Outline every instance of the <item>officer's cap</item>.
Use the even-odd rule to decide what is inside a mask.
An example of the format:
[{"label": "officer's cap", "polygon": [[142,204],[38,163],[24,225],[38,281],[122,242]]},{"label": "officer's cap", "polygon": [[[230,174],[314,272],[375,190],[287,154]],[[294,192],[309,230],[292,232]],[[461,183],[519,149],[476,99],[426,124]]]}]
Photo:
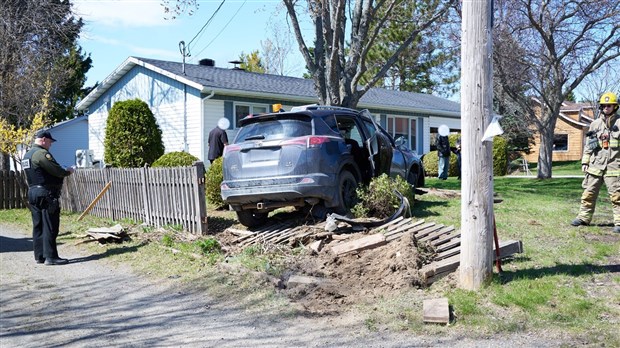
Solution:
[{"label": "officer's cap", "polygon": [[51,134],[48,130],[40,130],[36,133],[35,137],[38,138],[46,138],[52,140],[52,142],[55,142],[57,140],[53,138]]}]

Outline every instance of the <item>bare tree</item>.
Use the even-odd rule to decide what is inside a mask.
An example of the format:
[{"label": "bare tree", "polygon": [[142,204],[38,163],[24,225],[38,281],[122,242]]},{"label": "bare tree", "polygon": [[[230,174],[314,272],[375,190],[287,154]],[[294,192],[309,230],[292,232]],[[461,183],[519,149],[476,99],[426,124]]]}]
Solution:
[{"label": "bare tree", "polygon": [[280,22],[269,22],[269,29],[271,33],[270,38],[269,38],[261,42],[261,46],[263,62],[267,73],[281,75],[285,76],[295,72],[298,68],[291,65],[289,58],[293,53],[294,45],[292,33],[282,26]]},{"label": "bare tree", "polygon": [[597,106],[600,96],[607,91],[620,92],[620,81],[617,77],[620,70],[620,61],[617,61],[612,64],[607,64],[585,78],[581,86],[580,87],[582,100],[580,101],[589,103],[595,110]]},{"label": "bare tree", "polygon": [[[301,54],[315,83],[315,89],[321,104],[328,104],[355,107],[364,94],[386,75],[389,69],[394,65],[401,53],[407,49],[416,38],[433,24],[443,18],[454,0],[429,0],[417,2],[413,20],[416,24],[413,29],[371,78],[364,85],[360,85],[360,80],[367,70],[366,59],[369,51],[376,43],[377,39],[394,8],[401,5],[404,0],[359,0],[355,1],[343,0],[283,0],[295,34]],[[310,16],[314,25],[314,36],[310,46],[301,31],[299,17],[302,13]],[[307,6],[305,12],[300,8],[303,3]]]},{"label": "bare tree", "polygon": [[[42,110],[43,96],[51,86],[51,96],[53,100],[66,89],[67,82],[74,78],[72,72],[67,68],[68,64],[63,63],[70,54],[82,26],[82,21],[73,17],[70,0],[2,0],[0,4],[0,117],[16,127],[29,127],[34,115]],[[0,169],[5,169],[8,163],[6,154],[1,154]],[[53,108],[53,101],[49,107]]]},{"label": "bare tree", "polygon": [[552,174],[551,168],[554,131],[563,101],[582,83],[585,78],[609,62],[617,59],[620,55],[620,3],[616,1],[584,0],[567,1],[563,0],[538,1],[526,0],[498,0],[495,27],[494,57],[496,69],[503,90],[527,112],[524,116],[530,124],[534,124],[540,138],[540,148],[538,162],[538,179],[550,178]]}]

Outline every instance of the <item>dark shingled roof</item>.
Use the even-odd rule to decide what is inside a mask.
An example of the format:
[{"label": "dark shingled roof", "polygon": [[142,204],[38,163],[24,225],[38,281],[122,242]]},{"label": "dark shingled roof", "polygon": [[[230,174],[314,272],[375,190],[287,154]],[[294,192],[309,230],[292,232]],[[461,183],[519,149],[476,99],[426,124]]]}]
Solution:
[{"label": "dark shingled roof", "polygon": [[[224,90],[253,92],[258,93],[268,93],[285,96],[290,95],[292,99],[296,97],[316,98],[312,80],[300,78],[277,75],[255,73],[236,69],[229,69],[193,64],[185,64],[185,76],[182,71],[182,63],[135,57],[137,59],[201,85],[207,88],[214,88]],[[460,104],[446,99],[427,94],[397,91],[378,88],[371,88],[361,99],[359,104],[376,108],[383,108],[392,109],[396,108],[411,109],[435,110],[439,112],[460,113]]]}]

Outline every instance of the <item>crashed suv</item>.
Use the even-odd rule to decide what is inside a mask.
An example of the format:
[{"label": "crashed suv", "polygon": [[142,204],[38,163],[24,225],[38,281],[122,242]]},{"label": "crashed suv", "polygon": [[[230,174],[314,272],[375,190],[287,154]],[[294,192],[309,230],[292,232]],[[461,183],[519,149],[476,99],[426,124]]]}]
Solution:
[{"label": "crashed suv", "polygon": [[290,111],[249,116],[240,121],[241,126],[233,142],[225,148],[223,162],[223,181],[221,185],[221,197],[237,214],[239,220],[244,226],[255,227],[265,223],[269,212],[284,206],[305,207],[323,207],[341,214],[346,214],[356,201],[356,189],[359,183],[368,184],[372,178],[386,172],[391,176],[401,176],[416,188],[424,185],[424,171],[420,158],[404,146],[402,138],[396,141],[382,128],[378,125],[368,110],[360,111],[339,107],[313,105],[294,108]]}]

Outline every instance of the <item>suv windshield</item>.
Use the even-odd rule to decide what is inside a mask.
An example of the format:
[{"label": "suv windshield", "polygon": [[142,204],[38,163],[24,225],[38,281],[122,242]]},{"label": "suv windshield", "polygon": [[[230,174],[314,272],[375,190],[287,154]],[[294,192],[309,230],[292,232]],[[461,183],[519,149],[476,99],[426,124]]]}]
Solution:
[{"label": "suv windshield", "polygon": [[235,143],[240,143],[249,140],[274,140],[291,138],[312,135],[312,126],[309,118],[280,118],[278,119],[272,119],[258,120],[256,122],[245,125],[239,132],[235,140]]}]

